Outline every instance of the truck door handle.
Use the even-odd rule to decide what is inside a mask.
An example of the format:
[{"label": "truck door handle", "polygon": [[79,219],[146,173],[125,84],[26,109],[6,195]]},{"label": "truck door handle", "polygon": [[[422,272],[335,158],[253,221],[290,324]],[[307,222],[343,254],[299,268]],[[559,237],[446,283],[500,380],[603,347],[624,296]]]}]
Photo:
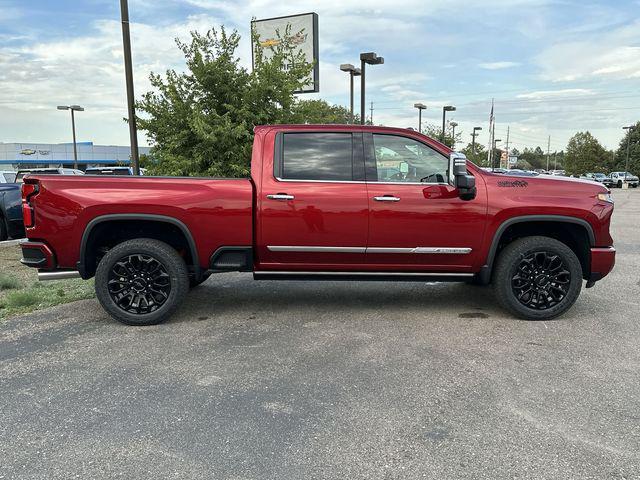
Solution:
[{"label": "truck door handle", "polygon": [[267,195],[267,199],[278,200],[293,200],[295,197],[293,195],[289,195],[284,193],[280,193],[276,194],[269,194]]},{"label": "truck door handle", "polygon": [[398,197],[390,195],[387,195],[383,196],[377,196],[373,197],[375,201],[393,202],[397,202],[401,200],[400,197]]}]

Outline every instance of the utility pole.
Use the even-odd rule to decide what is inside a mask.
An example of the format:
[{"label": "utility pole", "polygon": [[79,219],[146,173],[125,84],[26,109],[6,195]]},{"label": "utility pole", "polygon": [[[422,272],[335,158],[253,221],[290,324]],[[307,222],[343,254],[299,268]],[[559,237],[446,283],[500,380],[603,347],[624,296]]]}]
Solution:
[{"label": "utility pole", "polygon": [[[547,173],[549,170],[549,164],[550,146],[550,134],[548,137],[547,155],[547,163],[546,167]],[[554,154],[555,156],[555,153]],[[555,161],[555,158],[554,159]]]},{"label": "utility pole", "polygon": [[626,182],[629,161],[630,151],[630,146],[631,134],[632,132],[635,128],[635,126],[631,125],[633,126],[629,126],[623,127],[623,129],[628,131],[627,134],[627,148],[625,165],[624,180]]},{"label": "utility pole", "polygon": [[557,170],[557,151],[554,151],[554,170]]},{"label": "utility pole", "polygon": [[510,169],[509,156],[509,140],[510,130],[510,126],[508,126],[506,140],[506,169]]},{"label": "utility pole", "polygon": [[373,101],[371,101],[370,106],[370,119],[372,126],[373,124],[373,112],[374,108],[373,105]]},{"label": "utility pole", "polygon": [[127,97],[128,109],[128,119],[130,135],[131,151],[131,160],[133,165],[134,175],[140,175],[139,160],[136,119],[134,101],[135,103],[133,76],[129,19],[128,4],[128,0],[120,0],[124,56]]}]

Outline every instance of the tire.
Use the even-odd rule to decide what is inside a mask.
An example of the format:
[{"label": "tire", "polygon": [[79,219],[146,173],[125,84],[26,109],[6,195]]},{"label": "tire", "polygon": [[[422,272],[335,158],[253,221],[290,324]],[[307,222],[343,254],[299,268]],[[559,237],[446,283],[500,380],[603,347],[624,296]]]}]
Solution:
[{"label": "tire", "polygon": [[617,183],[617,188],[622,188],[622,181],[619,180]]},{"label": "tire", "polygon": [[8,233],[8,229],[4,219],[1,215],[0,218],[0,241],[4,241],[8,239],[9,238]]},{"label": "tire", "polygon": [[503,250],[497,259],[493,282],[495,295],[501,306],[519,318],[530,320],[548,320],[562,315],[574,304],[579,295],[582,285],[582,268],[579,260],[573,251],[565,244],[552,238],[540,236],[532,236],[516,240]]},{"label": "tire", "polygon": [[127,325],[142,326],[159,324],[170,317],[184,299],[189,289],[188,271],[184,261],[174,249],[163,242],[154,239],[140,238],[127,241],[117,245],[106,253],[97,267],[95,278],[95,289],[97,297],[104,309],[115,319]]},{"label": "tire", "polygon": [[194,288],[203,283],[210,277],[210,274],[203,274],[200,279],[201,280],[196,280],[195,277],[191,276],[189,278],[189,286],[190,288]]}]

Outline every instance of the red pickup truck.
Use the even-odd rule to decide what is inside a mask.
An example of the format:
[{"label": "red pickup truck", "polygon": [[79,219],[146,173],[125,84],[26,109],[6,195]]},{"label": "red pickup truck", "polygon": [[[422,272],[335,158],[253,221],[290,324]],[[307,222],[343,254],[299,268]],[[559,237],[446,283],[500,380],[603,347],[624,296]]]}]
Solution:
[{"label": "red pickup truck", "polygon": [[612,270],[616,253],[608,230],[614,205],[606,188],[592,181],[553,177],[521,177],[485,172],[441,143],[411,130],[368,126],[283,125],[255,127],[250,179],[142,177],[62,176],[33,175],[25,179],[23,190],[23,214],[28,240],[22,243],[23,264],[38,268],[40,278],[95,277],[96,294],[103,307],[117,320],[132,325],[153,325],[166,319],[183,300],[190,286],[195,286],[215,272],[251,271],[255,279],[301,279],[463,281],[493,285],[499,302],[516,316],[528,319],[549,319],[564,313],[577,299],[584,279],[588,288]]}]

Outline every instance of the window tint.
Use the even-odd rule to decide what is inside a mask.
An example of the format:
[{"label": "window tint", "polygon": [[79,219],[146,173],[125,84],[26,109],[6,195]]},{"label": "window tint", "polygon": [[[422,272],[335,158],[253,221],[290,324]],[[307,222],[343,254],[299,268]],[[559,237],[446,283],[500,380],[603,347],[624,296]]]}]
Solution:
[{"label": "window tint", "polygon": [[373,138],[378,178],[378,182],[411,182],[444,183],[448,182],[448,158],[416,140],[400,136],[392,135],[374,134]]},{"label": "window tint", "polygon": [[353,179],[352,166],[352,137],[350,133],[284,133],[283,138],[283,162],[281,178],[288,179],[311,180],[344,181],[349,181]]}]

